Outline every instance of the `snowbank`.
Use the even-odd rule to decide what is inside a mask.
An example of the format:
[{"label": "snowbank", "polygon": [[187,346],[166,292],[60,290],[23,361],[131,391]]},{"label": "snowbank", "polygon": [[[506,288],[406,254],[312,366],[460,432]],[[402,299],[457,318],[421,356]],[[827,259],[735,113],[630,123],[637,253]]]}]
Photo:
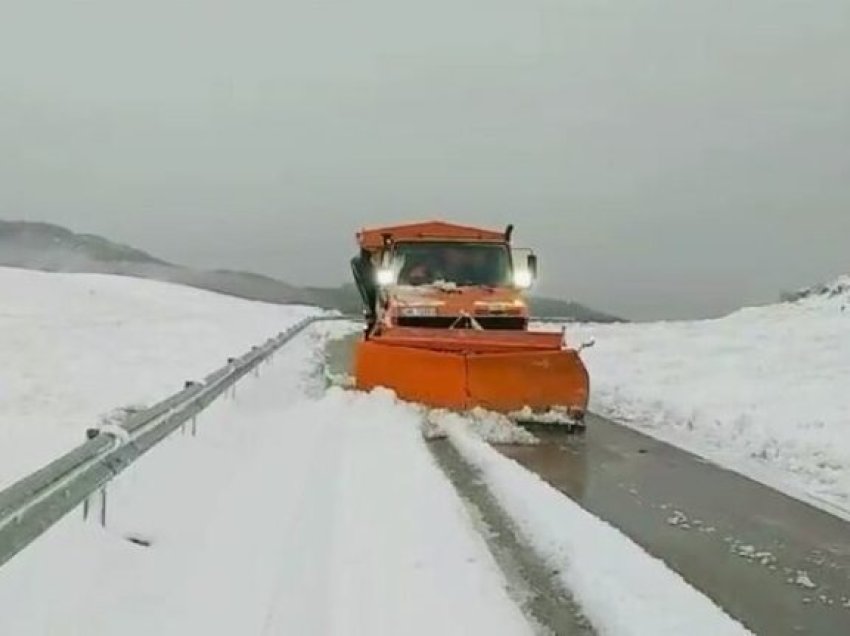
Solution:
[{"label": "snowbank", "polygon": [[584,353],[592,378],[592,409],[843,516],[850,517],[850,276],[804,294],[798,302],[745,309],[718,320],[615,325],[585,325],[568,327],[571,339],[579,341],[593,334],[598,345]]},{"label": "snowbank", "polygon": [[488,486],[538,552],[546,559],[565,587],[570,590],[599,634],[623,636],[681,636],[729,636],[750,633],[660,561],[651,556],[616,529],[592,515],[518,464],[500,454],[456,422],[447,419],[444,425],[452,441],[464,457],[481,471]]},{"label": "snowbank", "polygon": [[195,379],[221,366],[229,356],[238,355],[315,310],[308,308],[251,302],[181,286],[118,276],[44,273],[0,267],[0,289],[3,301],[0,310],[0,461],[0,489],[83,441],[85,430],[118,407],[150,404],[180,389],[186,380]]},{"label": "snowbank", "polygon": [[[218,402],[200,418],[198,438],[176,435],[141,460],[110,487],[110,524],[106,531],[74,514],[0,570],[0,634],[56,634],[85,636],[282,634],[369,635],[421,634],[517,636],[533,633],[505,589],[505,581],[457,494],[432,460],[419,431],[419,411],[396,402],[387,392],[364,395],[333,389],[323,394],[320,368],[321,340],[302,336],[280,353],[259,379],[245,378],[234,401]],[[151,547],[135,546],[128,538],[149,542]]]},{"label": "snowbank", "polygon": [[454,426],[461,427],[482,440],[495,444],[535,445],[540,442],[533,434],[504,415],[476,407],[461,416],[442,409],[423,410],[422,423],[423,435],[428,439],[444,438],[447,434],[443,424],[450,421]]}]

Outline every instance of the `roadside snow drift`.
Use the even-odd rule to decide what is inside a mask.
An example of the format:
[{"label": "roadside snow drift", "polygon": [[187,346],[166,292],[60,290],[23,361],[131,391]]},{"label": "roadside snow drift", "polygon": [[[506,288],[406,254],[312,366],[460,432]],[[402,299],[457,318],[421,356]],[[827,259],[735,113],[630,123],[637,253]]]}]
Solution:
[{"label": "roadside snow drift", "polygon": [[456,416],[448,415],[443,418],[443,425],[452,442],[468,462],[480,470],[484,481],[533,546],[557,575],[566,589],[570,590],[599,634],[623,636],[734,636],[745,635],[750,633],[659,560],[652,557],[615,528],[595,517],[514,461],[505,457],[481,440]]},{"label": "roadside snow drift", "polygon": [[179,390],[187,380],[194,380],[223,365],[228,357],[239,355],[316,310],[304,307],[275,305],[242,300],[176,285],[119,276],[46,273],[0,267],[2,303],[0,310],[0,469],[0,489],[83,441],[85,432],[118,407],[149,405]]},{"label": "roadside snow drift", "polygon": [[584,325],[568,329],[574,341],[595,335],[597,346],[583,353],[593,380],[591,409],[846,517],[850,517],[850,276],[813,291],[797,302],[745,309],[719,320],[616,325]]},{"label": "roadside snow drift", "polygon": [[[533,633],[509,597],[503,577],[459,498],[428,453],[419,429],[419,412],[385,394],[362,395],[334,389],[324,393],[316,359],[323,342],[304,335],[286,347],[258,379],[248,378],[239,385],[236,399],[217,403],[200,418],[198,437],[175,435],[142,459],[109,488],[110,523],[106,531],[74,514],[0,570],[0,634],[62,634],[66,636],[232,635],[460,635],[520,636]],[[150,543],[149,547],[136,546],[130,539]]]}]

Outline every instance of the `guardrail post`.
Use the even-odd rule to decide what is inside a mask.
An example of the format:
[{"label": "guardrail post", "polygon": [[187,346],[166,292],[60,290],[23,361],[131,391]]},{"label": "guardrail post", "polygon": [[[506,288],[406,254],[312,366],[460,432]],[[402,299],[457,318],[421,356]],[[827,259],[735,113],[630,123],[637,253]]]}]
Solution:
[{"label": "guardrail post", "polygon": [[[90,512],[90,508],[91,504],[90,497],[86,497],[83,503],[83,520],[87,522]],[[85,433],[85,441],[89,441],[97,437],[100,433],[99,429],[93,428],[88,428]]]},{"label": "guardrail post", "polygon": [[100,524],[104,529],[107,524],[107,488],[103,487],[100,491]]},{"label": "guardrail post", "polygon": [[[189,380],[190,381],[185,381],[184,386],[184,390],[190,389],[196,385],[196,382]],[[181,434],[186,435],[186,423],[184,422],[181,426]],[[195,430],[194,421],[193,419],[192,431],[192,435],[195,436]]]},{"label": "guardrail post", "polygon": [[[226,390],[225,397],[232,398],[230,399],[235,399],[236,393],[235,383]],[[238,358],[230,357],[227,361],[230,366],[234,368]]]},{"label": "guardrail post", "polygon": [[[107,507],[108,503],[107,494],[107,488],[105,486],[99,490],[99,504],[100,508],[99,513],[99,522],[101,526],[105,528],[107,524]],[[87,497],[83,502],[83,520],[87,521],[90,515],[91,509],[91,498]]]},{"label": "guardrail post", "polygon": [[197,415],[196,415],[192,417],[191,422],[191,433],[193,437],[197,437]]}]

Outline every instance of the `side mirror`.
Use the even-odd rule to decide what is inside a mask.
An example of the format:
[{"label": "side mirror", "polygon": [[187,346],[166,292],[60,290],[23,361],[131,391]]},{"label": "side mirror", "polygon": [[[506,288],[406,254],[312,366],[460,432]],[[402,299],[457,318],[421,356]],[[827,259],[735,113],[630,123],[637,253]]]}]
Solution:
[{"label": "side mirror", "polygon": [[513,283],[516,288],[523,290],[529,289],[534,285],[537,274],[537,258],[528,248],[513,248],[511,253],[513,266]]}]

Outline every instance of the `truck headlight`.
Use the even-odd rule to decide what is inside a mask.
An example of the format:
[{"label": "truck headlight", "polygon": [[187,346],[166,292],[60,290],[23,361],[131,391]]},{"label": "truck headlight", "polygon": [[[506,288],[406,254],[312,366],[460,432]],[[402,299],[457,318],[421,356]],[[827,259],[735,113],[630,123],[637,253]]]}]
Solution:
[{"label": "truck headlight", "polygon": [[527,270],[519,270],[514,273],[514,282],[515,286],[521,289],[527,289],[531,287],[534,281],[533,276],[531,272]]},{"label": "truck headlight", "polygon": [[387,286],[392,285],[395,281],[395,275],[392,269],[386,268],[378,269],[375,275],[376,281],[379,286]]}]

